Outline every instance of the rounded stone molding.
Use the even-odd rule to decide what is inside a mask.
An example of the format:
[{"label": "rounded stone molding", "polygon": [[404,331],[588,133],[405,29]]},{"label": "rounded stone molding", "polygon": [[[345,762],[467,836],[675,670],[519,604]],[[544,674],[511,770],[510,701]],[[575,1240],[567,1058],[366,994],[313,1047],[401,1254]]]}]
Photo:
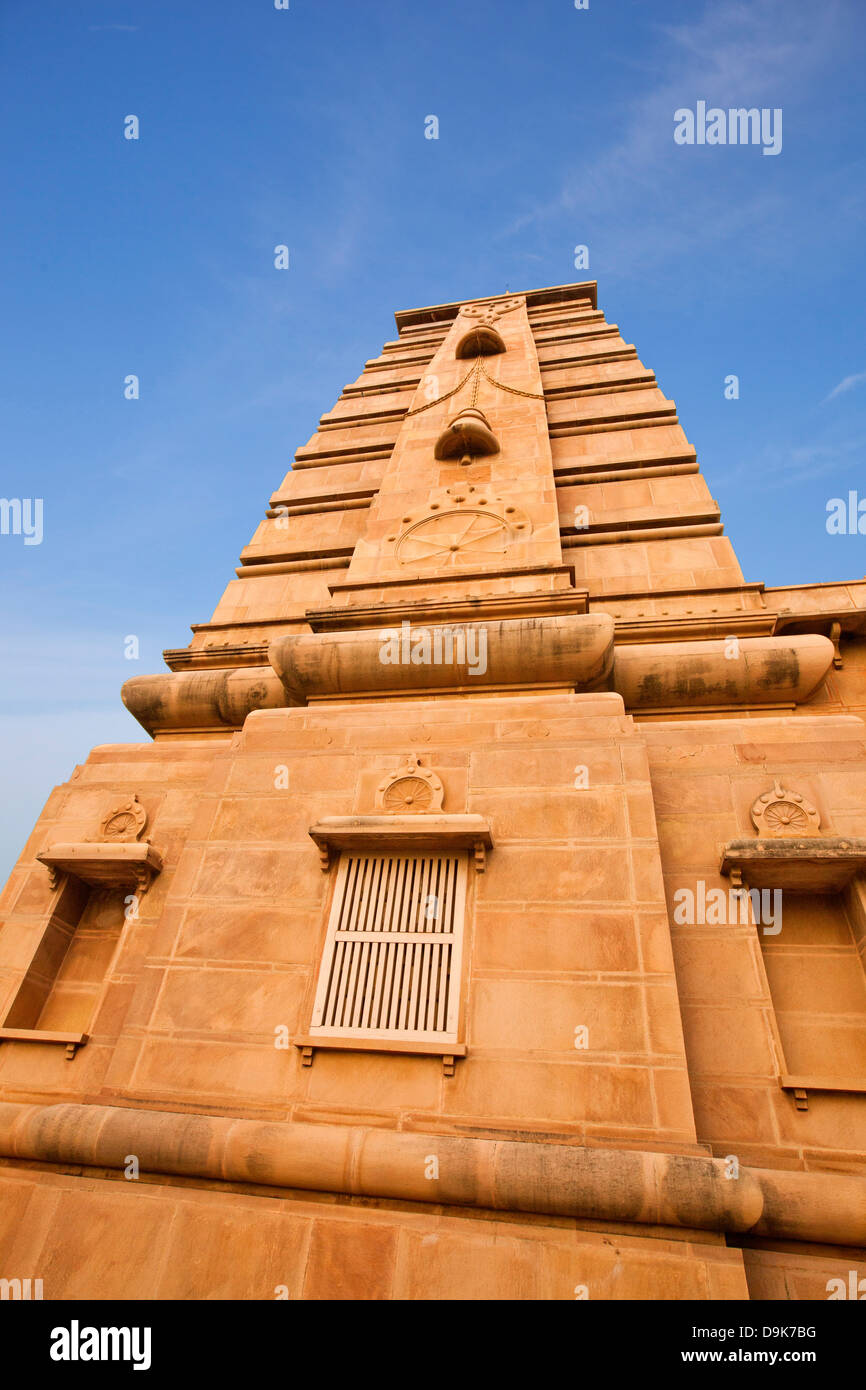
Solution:
[{"label": "rounded stone molding", "polygon": [[[305,705],[310,698],[362,694],[508,685],[531,686],[558,684],[581,690],[607,689],[613,663],[614,620],[607,614],[565,614],[552,618],[507,618],[418,626],[407,623],[399,628],[361,629],[322,633],[294,633],[273,639],[268,654],[285,692],[284,704]],[[471,641],[484,644],[487,659],[484,670],[470,670],[470,629],[482,634]],[[443,660],[413,661],[412,650],[417,640],[427,640],[435,653],[438,639]],[[621,710],[621,698],[611,694],[608,698]]]},{"label": "rounded stone molding", "polygon": [[220,730],[241,728],[246,718],[253,710],[284,707],[289,703],[285,689],[270,666],[252,666],[229,669],[210,669],[199,671],[185,671],[134,677],[126,681],[121,690],[121,698],[130,712],[150,734],[167,730],[176,732],[204,729]]},{"label": "rounded stone molding", "polygon": [[625,645],[617,646],[614,667],[614,687],[622,696],[628,710],[664,711],[681,707],[729,709],[744,705],[798,704],[807,701],[821,685],[832,665],[834,650],[830,640],[818,634],[795,634],[788,636],[747,637],[739,639],[740,661],[730,661],[725,639],[718,639]]}]

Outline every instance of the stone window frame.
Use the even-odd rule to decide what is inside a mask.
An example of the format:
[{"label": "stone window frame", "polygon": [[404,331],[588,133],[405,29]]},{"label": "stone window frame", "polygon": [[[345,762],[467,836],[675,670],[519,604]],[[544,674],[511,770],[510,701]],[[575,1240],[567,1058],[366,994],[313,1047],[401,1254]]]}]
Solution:
[{"label": "stone window frame", "polygon": [[[493,845],[488,821],[479,815],[434,815],[327,817],[310,828],[309,834],[319,849],[322,870],[329,873],[336,856],[337,866],[328,913],[328,926],[317,973],[315,998],[306,1032],[293,1039],[305,1066],[311,1065],[317,1049],[414,1054],[441,1057],[444,1075],[453,1075],[456,1060],[466,1056],[467,1048],[461,1037],[467,954],[464,945],[470,909],[470,866],[480,873],[486,870],[486,852]],[[329,972],[334,959],[345,900],[344,888],[353,860],[456,861],[449,973],[451,996],[445,1030],[354,1027],[338,1027],[316,1022],[317,1012],[321,1016],[328,993]],[[435,945],[441,933],[400,933],[407,945],[413,936],[425,937],[423,944]],[[375,912],[392,910],[385,898],[375,906]],[[378,974],[374,974],[373,988],[379,987]]]}]

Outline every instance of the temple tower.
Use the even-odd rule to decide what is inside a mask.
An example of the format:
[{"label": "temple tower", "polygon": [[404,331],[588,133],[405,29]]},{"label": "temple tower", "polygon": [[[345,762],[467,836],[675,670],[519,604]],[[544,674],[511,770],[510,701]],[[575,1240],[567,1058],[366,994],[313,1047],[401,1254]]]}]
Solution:
[{"label": "temple tower", "polygon": [[827,1282],[856,1268],[866,1240],[866,911],[863,824],[866,582],[769,589],[745,579],[672,403],[584,283],[399,312],[396,335],[345,389],[283,479],[209,622],[195,624],[189,646],[164,652],[168,672],[128,680],[122,697],[149,737],[142,744],[100,746],[48,802],[3,895],[0,962],[0,1276],[43,1278],[46,1298],[827,1298]]}]

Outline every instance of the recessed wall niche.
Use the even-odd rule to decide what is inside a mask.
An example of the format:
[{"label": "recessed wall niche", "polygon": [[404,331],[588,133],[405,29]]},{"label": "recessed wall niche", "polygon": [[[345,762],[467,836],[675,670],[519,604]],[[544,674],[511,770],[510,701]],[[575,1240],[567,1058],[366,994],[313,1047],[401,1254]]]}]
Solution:
[{"label": "recessed wall niche", "polygon": [[0,1026],[0,1042],[46,1042],[64,1045],[69,1059],[87,1039],[87,1030],[94,1019],[125,922],[137,915],[138,903],[162,865],[161,854],[148,842],[139,840],[148,819],[136,796],[109,811],[99,823],[98,834],[91,840],[53,844],[36,856],[46,869],[45,886],[53,898],[34,952]]}]

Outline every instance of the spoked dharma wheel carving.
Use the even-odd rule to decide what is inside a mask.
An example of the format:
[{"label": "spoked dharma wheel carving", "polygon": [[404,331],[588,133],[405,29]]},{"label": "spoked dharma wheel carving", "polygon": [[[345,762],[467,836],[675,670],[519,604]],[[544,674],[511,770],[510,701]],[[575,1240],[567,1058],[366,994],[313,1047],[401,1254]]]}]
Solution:
[{"label": "spoked dharma wheel carving", "polygon": [[391,783],[382,796],[382,808],[387,811],[404,814],[409,813],[422,813],[430,810],[433,800],[433,793],[430,786],[422,778],[414,777],[404,777]]},{"label": "spoked dharma wheel carving", "polygon": [[490,556],[501,555],[507,550],[510,539],[510,528],[504,519],[493,514],[468,508],[462,510],[446,511],[418,522],[403,534],[397,546],[398,563],[411,565],[428,564],[437,567],[459,567]]},{"label": "spoked dharma wheel carving", "polygon": [[386,775],[379,784],[376,795],[376,808],[391,814],[418,814],[441,811],[443,799],[443,785],[437,774],[431,769],[423,767],[417,754],[410,754],[398,771]]}]

